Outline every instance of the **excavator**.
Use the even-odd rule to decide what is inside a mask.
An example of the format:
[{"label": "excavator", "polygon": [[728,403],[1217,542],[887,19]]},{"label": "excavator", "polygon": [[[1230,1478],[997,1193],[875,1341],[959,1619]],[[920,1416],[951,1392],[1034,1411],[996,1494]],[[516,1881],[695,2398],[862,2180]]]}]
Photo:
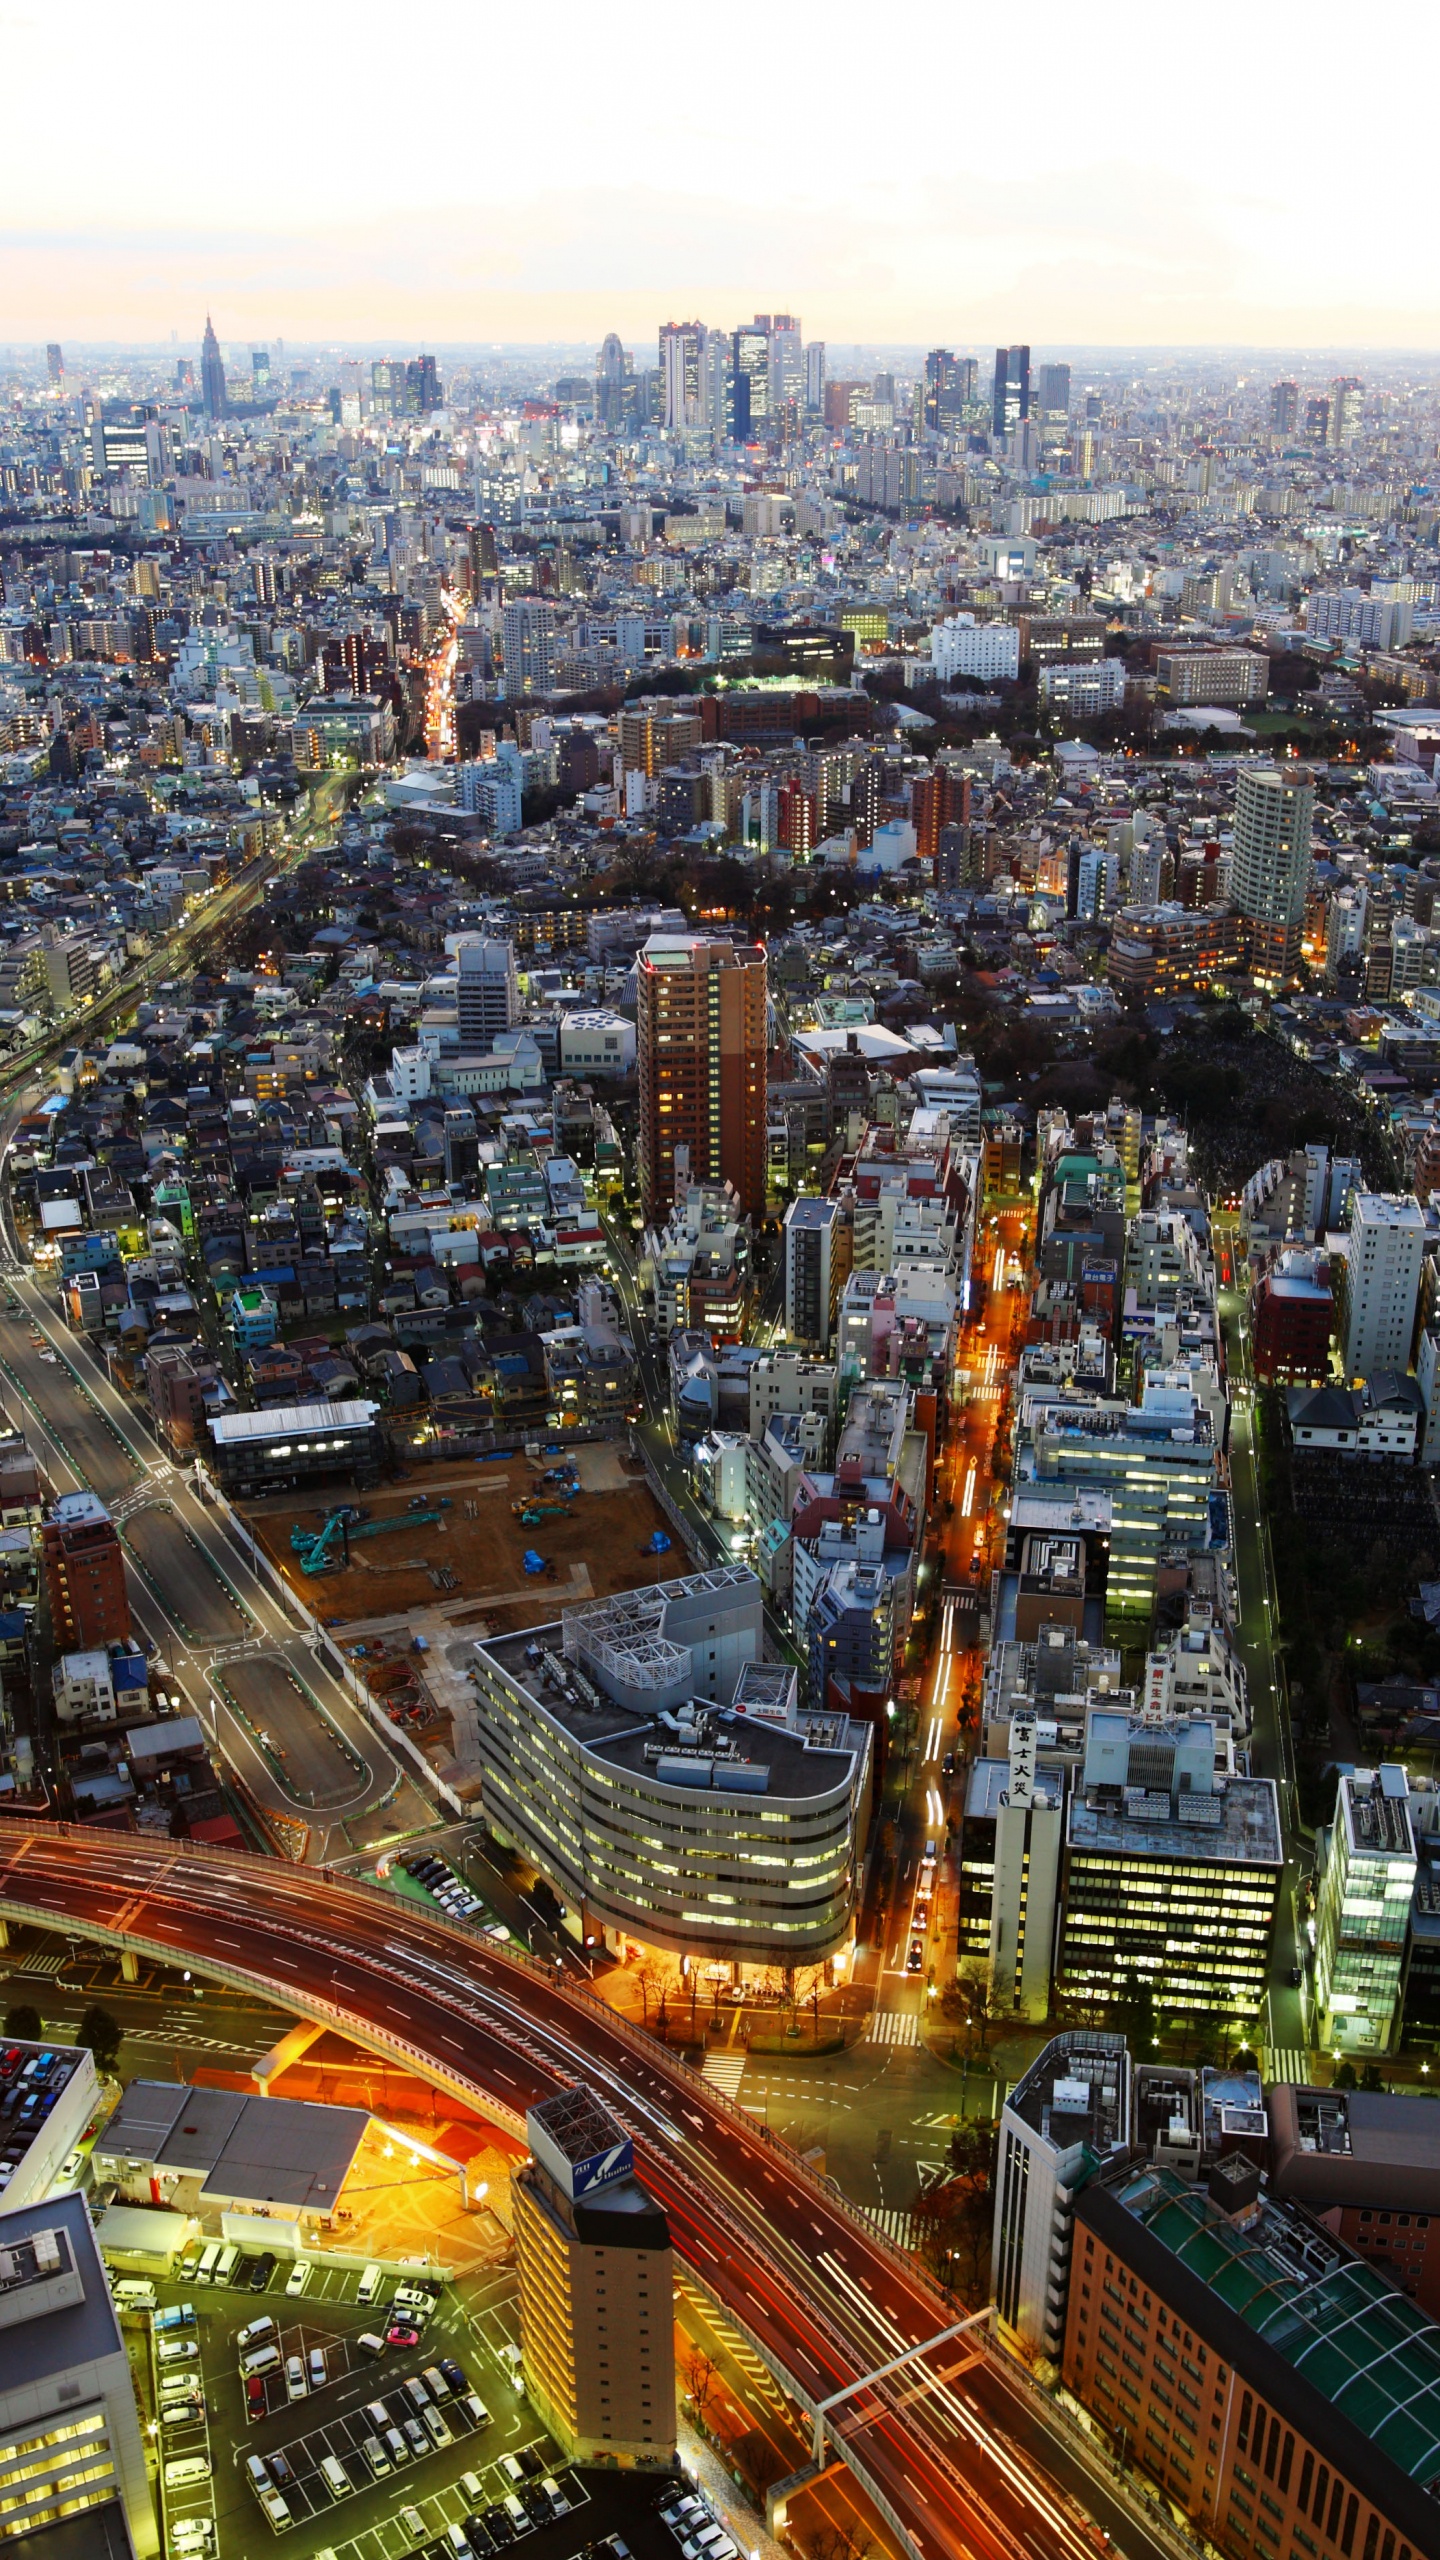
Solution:
[{"label": "excavator", "polygon": [[348,1565],[350,1547],[355,1541],[416,1528],[438,1521],[450,1502],[444,1501],[437,1507],[411,1509],[399,1515],[375,1520],[367,1517],[353,1505],[343,1505],[330,1512],[317,1532],[297,1523],[291,1530],[290,1544],[305,1575],[316,1575]]}]

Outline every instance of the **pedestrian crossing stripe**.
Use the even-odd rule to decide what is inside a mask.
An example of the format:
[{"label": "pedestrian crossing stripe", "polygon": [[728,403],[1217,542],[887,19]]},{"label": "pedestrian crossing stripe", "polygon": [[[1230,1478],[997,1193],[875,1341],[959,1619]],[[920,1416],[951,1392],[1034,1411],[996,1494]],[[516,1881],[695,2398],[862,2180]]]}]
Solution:
[{"label": "pedestrian crossing stripe", "polygon": [[744,2053],[712,2052],[706,2055],[702,2071],[702,2078],[730,2098],[736,2099],[749,2057]]},{"label": "pedestrian crossing stripe", "polygon": [[864,2207],[863,2211],[870,2222],[875,2225],[888,2237],[906,2247],[911,2245],[913,2215],[910,2209]]},{"label": "pedestrian crossing stripe", "polygon": [[26,1956],[16,1969],[22,1974],[48,1976],[57,1974],[69,1960],[67,1956],[56,1953],[39,1952]]},{"label": "pedestrian crossing stripe", "polygon": [[1312,2084],[1312,2072],[1310,2057],[1307,2051],[1298,2048],[1262,2047],[1262,2077],[1266,2084],[1287,2083],[1304,2087]]},{"label": "pedestrian crossing stripe", "polygon": [[871,2012],[867,2024],[867,2035],[869,2040],[897,2045],[919,2045],[919,2019],[917,2013],[877,2010]]}]

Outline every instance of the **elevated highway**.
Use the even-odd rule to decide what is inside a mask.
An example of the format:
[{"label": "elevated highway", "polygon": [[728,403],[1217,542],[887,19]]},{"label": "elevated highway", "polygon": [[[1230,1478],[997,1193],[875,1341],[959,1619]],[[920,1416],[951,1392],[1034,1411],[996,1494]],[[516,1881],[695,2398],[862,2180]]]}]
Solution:
[{"label": "elevated highway", "polygon": [[[954,2307],[852,2207],[765,2136],[764,2128],[657,2049],[594,1997],[378,1891],[277,1862],[59,1825],[0,1829],[0,1914],[194,1968],[326,2022],[451,2092],[511,2134],[522,2134],[526,2106],[583,2077],[634,2134],[640,2169],[669,2212],[676,2247],[693,2278],[815,2419],[824,2401],[954,2325]],[[1100,2540],[1094,2515],[1129,2554],[1174,2553],[1169,2533],[1152,2535],[1071,2462],[1024,2450],[975,2397],[974,2349],[962,2338],[895,2372],[822,2421],[831,2457],[844,2460],[919,2560],[1092,2560]]]}]

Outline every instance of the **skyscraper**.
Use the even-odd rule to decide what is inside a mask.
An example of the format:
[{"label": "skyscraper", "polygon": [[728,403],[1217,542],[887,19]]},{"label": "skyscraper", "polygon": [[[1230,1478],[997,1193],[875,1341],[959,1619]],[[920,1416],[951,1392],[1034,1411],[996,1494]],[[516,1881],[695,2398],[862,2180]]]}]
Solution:
[{"label": "skyscraper", "polygon": [[202,404],[207,418],[218,419],[225,417],[228,411],[228,402],[225,369],[211,319],[208,313],[202,346],[201,369]]},{"label": "skyscraper", "polygon": [[999,438],[1009,433],[1030,414],[1030,350],[1026,344],[996,349],[993,383],[992,412],[992,429],[995,437]]},{"label": "skyscraper", "polygon": [[961,403],[959,399],[956,358],[950,350],[939,348],[929,352],[925,358],[923,384],[923,422],[929,429],[938,430],[958,414]]},{"label": "skyscraper", "polygon": [[769,349],[769,383],[770,407],[772,415],[788,401],[800,401],[805,395],[805,370],[800,318],[794,315],[778,313],[772,316]]},{"label": "skyscraper", "polygon": [[1298,420],[1299,398],[1298,385],[1293,381],[1280,381],[1273,386],[1270,395],[1270,431],[1285,438],[1294,433]]},{"label": "skyscraper", "polygon": [[824,341],[811,341],[805,350],[805,392],[807,409],[817,415],[823,413],[825,400],[826,372],[826,347]]},{"label": "skyscraper", "polygon": [[443,396],[435,357],[422,354],[406,364],[407,407],[414,414],[427,415],[443,406]]},{"label": "skyscraper", "polygon": [[595,407],[597,423],[613,428],[619,427],[624,422],[628,395],[633,382],[633,365],[617,334],[612,332],[605,337],[597,358],[595,384]]},{"label": "skyscraper", "polygon": [[48,378],[52,385],[62,384],[64,377],[64,363],[62,347],[57,343],[52,342],[46,346]]},{"label": "skyscraper", "polygon": [[252,350],[251,366],[252,382],[252,397],[258,401],[268,396],[270,385],[270,358],[268,349]]},{"label": "skyscraper", "polygon": [[1071,399],[1071,368],[1067,363],[1053,362],[1041,366],[1038,370],[1037,387],[1038,391],[1037,406],[1042,415],[1066,416],[1069,412]]},{"label": "skyscraper", "polygon": [[1239,916],[1247,963],[1253,974],[1273,987],[1287,983],[1298,970],[1303,915],[1311,868],[1311,834],[1315,793],[1311,776],[1272,768],[1239,772],[1232,844],[1230,897]]},{"label": "skyscraper", "polygon": [[706,424],[706,356],[708,333],[703,324],[695,321],[663,324],[658,335],[662,392],[662,422],[667,429],[678,431],[698,428]]},{"label": "skyscraper", "polygon": [[[736,377],[743,378],[748,388],[747,426],[753,427],[770,414],[770,315],[757,315],[753,322],[735,330],[733,349],[733,369]],[[737,391],[736,404],[737,420],[741,403]]]},{"label": "skyscraper", "polygon": [[1357,377],[1339,377],[1332,380],[1330,387],[1330,443],[1338,449],[1351,442],[1359,429],[1364,386]]},{"label": "skyscraper", "polygon": [[691,1180],[731,1182],[744,1212],[757,1217],[764,1212],[766,1167],[767,965],[764,946],[661,933],[650,937],[638,957],[639,1156],[643,1210],[648,1221],[662,1218],[677,1194],[677,1168]]},{"label": "skyscraper", "polygon": [[502,627],[505,697],[511,701],[524,696],[549,690],[553,684],[553,649],[556,613],[551,604],[521,600],[504,606]]}]

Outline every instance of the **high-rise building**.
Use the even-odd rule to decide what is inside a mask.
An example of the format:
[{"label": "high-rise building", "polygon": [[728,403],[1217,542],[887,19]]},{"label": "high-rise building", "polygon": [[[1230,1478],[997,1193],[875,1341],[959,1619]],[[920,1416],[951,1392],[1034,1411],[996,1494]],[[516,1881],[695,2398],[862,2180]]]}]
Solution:
[{"label": "high-rise building", "polygon": [[1018,424],[1030,416],[1030,351],[1027,345],[996,349],[993,382],[992,407],[992,432],[997,439],[1012,433]]},{"label": "high-rise building", "polygon": [[1277,988],[1289,982],[1298,971],[1305,904],[1311,874],[1311,836],[1315,791],[1310,775],[1271,768],[1241,771],[1238,781],[1232,847],[1230,896],[1239,917],[1248,966],[1260,981]]},{"label": "high-rise building", "polygon": [[656,1222],[671,1208],[679,1184],[721,1180],[732,1185],[745,1215],[763,1216],[766,1192],[767,966],[764,946],[659,932],[649,937],[639,956],[637,974],[638,1073],[640,1094],[639,1153],[643,1212]]},{"label": "high-rise building", "polygon": [[1331,441],[1331,402],[1326,396],[1316,396],[1306,402],[1304,432],[1305,441],[1318,449],[1325,446]]},{"label": "high-rise building", "polygon": [[207,315],[201,358],[201,377],[202,403],[206,416],[215,419],[225,418],[228,410],[228,400],[224,365],[211,318]]},{"label": "high-rise building", "polygon": [[832,1198],[803,1195],[792,1201],[785,1215],[785,1330],[789,1339],[824,1354],[830,1351],[840,1291],[850,1271],[853,1228],[844,1203]]},{"label": "high-rise building", "polygon": [[[1388,2265],[1371,2262],[1266,2180],[1258,2160],[1238,2146],[1222,2150],[1198,2184],[1152,2153],[1080,2178],[1074,2198],[1062,2380],[1128,2462],[1153,2477],[1206,2543],[1234,2560],[1265,2552],[1330,2560],[1423,2560],[1436,2549],[1435,2500],[1429,2486],[1440,2466],[1440,2331],[1399,2290]],[[1254,2140],[1266,2142],[1264,2107],[1255,2107]]]},{"label": "high-rise building", "polygon": [[129,1639],[130,1623],[122,1549],[108,1510],[92,1492],[77,1492],[59,1496],[41,1531],[42,1555],[56,1652],[90,1650]]},{"label": "high-rise building", "polygon": [[550,691],[553,681],[553,642],[556,616],[554,607],[547,603],[519,601],[504,606],[502,629],[505,697],[509,702],[530,694]]},{"label": "high-rise building", "polygon": [[[85,2198],[70,2191],[0,2216],[0,2331],[5,2341],[0,2370],[0,2478],[5,2532],[15,2548],[32,2534],[88,2554],[151,2560],[161,2549],[147,2476],[145,2450],[126,2351]],[[181,2427],[173,2448],[177,2454],[188,2431]]]},{"label": "high-rise building", "polygon": [[407,362],[405,369],[407,407],[412,414],[427,415],[443,406],[443,393],[439,378],[436,358],[424,353]]},{"label": "high-rise building", "polygon": [[1374,1379],[1385,1372],[1406,1373],[1410,1367],[1426,1235],[1425,1215],[1414,1198],[1358,1190],[1352,1200],[1343,1271],[1343,1355],[1347,1380]]},{"label": "high-rise building", "polygon": [[1293,435],[1298,421],[1299,393],[1297,384],[1293,381],[1280,381],[1272,387],[1270,395],[1270,425],[1272,433],[1282,437]]},{"label": "high-rise building", "polygon": [[1071,366],[1062,362],[1050,362],[1038,368],[1037,387],[1037,406],[1042,416],[1068,416],[1071,402]]},{"label": "high-rise building", "polygon": [[[757,315],[753,322],[736,329],[733,335],[734,412],[737,430],[741,407],[744,406],[747,432],[770,414],[770,315]],[[746,386],[744,396],[740,390],[741,382]],[[733,440],[741,440],[737,431]]]},{"label": "high-rise building", "polygon": [[807,410],[818,415],[823,413],[825,402],[826,372],[826,346],[824,341],[811,341],[805,350],[805,396]]},{"label": "high-rise building", "polygon": [[665,2213],[635,2175],[632,2139],[582,2084],[543,2102],[526,2115],[531,2157],[511,2172],[523,2370],[527,2397],[570,2461],[671,2463],[675,2450],[674,2287],[670,2236]]},{"label": "high-rise building", "polygon": [[995,2166],[992,2283],[1000,2321],[1033,2352],[1057,2359],[1064,2336],[1075,2189],[1098,2166],[1128,2153],[1133,2121],[1132,2064],[1123,2034],[1085,2028],[1065,2032],[1048,2043],[1012,2089],[1003,2106]]},{"label": "high-rise building", "polygon": [[65,371],[62,346],[52,341],[46,348],[48,380],[55,386],[63,383]]},{"label": "high-rise building", "polygon": [[1318,2036],[1325,2047],[1386,2055],[1398,2041],[1407,1946],[1419,1859],[1410,1814],[1408,1778],[1403,1765],[1383,1764],[1377,1769],[1357,1769],[1339,1774],[1333,1820],[1322,1836],[1325,1846],[1316,1911],[1315,1988]]},{"label": "high-rise building", "polygon": [[771,414],[777,413],[786,403],[802,403],[806,393],[804,353],[800,318],[794,314],[778,313],[771,317],[769,348],[769,385]]},{"label": "high-rise building", "polygon": [[507,939],[479,937],[461,942],[457,952],[457,1013],[461,1050],[488,1052],[497,1036],[513,1027],[520,1014],[514,948]]},{"label": "high-rise building", "polygon": [[610,332],[604,339],[596,361],[595,388],[595,407],[597,422],[611,428],[618,428],[625,420],[628,398],[633,386],[633,364],[616,333]]},{"label": "high-rise building", "polygon": [[662,422],[667,429],[678,431],[700,428],[706,423],[707,329],[697,321],[663,324],[659,333],[660,370],[662,386]]},{"label": "high-rise building", "polygon": [[253,350],[251,359],[252,395],[257,401],[269,396],[271,369],[269,349]]},{"label": "high-rise building", "polygon": [[1352,442],[1360,427],[1364,388],[1363,381],[1354,377],[1337,377],[1330,383],[1329,441],[1337,450]]},{"label": "high-rise building", "polygon": [[[958,360],[950,350],[936,348],[926,355],[924,367],[922,416],[925,426],[937,431],[959,418],[963,410],[964,400],[961,386],[967,360]],[[969,368],[973,375],[973,361]]]}]

